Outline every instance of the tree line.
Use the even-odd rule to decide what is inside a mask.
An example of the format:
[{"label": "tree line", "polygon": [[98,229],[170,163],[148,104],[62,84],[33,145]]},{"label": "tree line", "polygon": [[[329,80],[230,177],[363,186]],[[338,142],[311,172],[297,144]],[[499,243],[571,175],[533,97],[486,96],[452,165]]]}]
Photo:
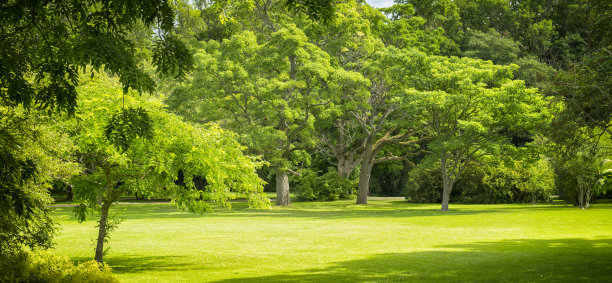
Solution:
[{"label": "tree line", "polygon": [[331,200],[356,196],[356,204],[366,204],[370,193],[402,193],[413,202],[438,202],[447,211],[451,200],[483,203],[547,201],[553,193],[585,209],[596,194],[605,194],[610,185],[609,167],[612,123],[610,13],[609,1],[517,1],[495,0],[463,1],[397,1],[394,6],[378,10],[359,0],[284,1],[262,0],[238,1],[159,1],[0,1],[0,137],[1,255],[9,264],[24,247],[49,247],[56,228],[48,214],[49,188],[69,189],[79,205],[74,210],[81,221],[95,211],[100,218],[95,260],[103,262],[104,244],[117,222],[109,213],[111,205],[128,193],[173,198],[179,207],[199,213],[212,211],[211,201],[228,207],[231,199],[244,194],[252,207],[268,207],[263,188],[276,190],[276,205],[289,205],[292,190],[303,200]]}]

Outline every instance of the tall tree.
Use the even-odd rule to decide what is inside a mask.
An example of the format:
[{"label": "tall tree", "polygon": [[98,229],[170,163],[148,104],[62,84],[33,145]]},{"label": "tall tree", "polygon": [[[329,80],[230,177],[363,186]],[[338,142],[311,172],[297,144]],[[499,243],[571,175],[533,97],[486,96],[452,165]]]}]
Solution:
[{"label": "tall tree", "polygon": [[426,56],[423,52],[401,50],[391,47],[375,53],[366,63],[362,71],[365,77],[369,79],[368,93],[363,97],[351,97],[352,107],[351,113],[360,125],[364,134],[362,142],[363,154],[357,196],[357,204],[367,204],[372,167],[376,163],[394,160],[407,160],[409,156],[419,153],[409,152],[402,156],[395,156],[391,154],[382,157],[378,155],[384,147],[390,144],[398,144],[411,147],[418,147],[418,143],[421,139],[416,137],[425,134],[419,127],[419,111],[418,102],[414,100],[413,91],[410,90],[412,77],[410,74],[417,72],[420,67],[421,60],[425,60]]},{"label": "tall tree", "polygon": [[308,42],[303,32],[295,26],[289,26],[271,34],[271,38],[264,44],[260,44],[254,33],[246,31],[235,35],[220,44],[212,41],[208,42],[206,48],[198,53],[199,63],[193,79],[187,83],[186,87],[177,89],[167,102],[182,115],[198,121],[216,121],[240,134],[240,139],[254,154],[261,154],[276,172],[277,205],[290,205],[289,190],[289,175],[294,164],[301,162],[306,155],[302,153],[307,148],[315,147],[312,133],[314,117],[330,100],[329,80],[333,77],[334,69],[330,64],[329,56],[314,45]]}]

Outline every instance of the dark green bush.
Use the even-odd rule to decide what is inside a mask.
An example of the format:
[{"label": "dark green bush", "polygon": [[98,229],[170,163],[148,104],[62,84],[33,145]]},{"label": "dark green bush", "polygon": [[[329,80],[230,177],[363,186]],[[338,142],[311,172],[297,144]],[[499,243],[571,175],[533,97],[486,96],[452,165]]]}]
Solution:
[{"label": "dark green bush", "polygon": [[[484,204],[507,203],[520,203],[549,201],[554,188],[554,176],[553,171],[548,162],[541,160],[530,164],[515,160],[513,164],[507,165],[499,163],[491,163],[484,166],[471,166],[465,170],[455,184],[451,193],[451,202],[458,203],[475,203]],[[406,190],[407,201],[421,203],[437,203],[441,202],[442,183],[440,169],[431,169],[427,170],[412,170],[409,176],[409,180]]]},{"label": "dark green bush", "polygon": [[299,200],[304,201],[331,201],[341,199],[350,199],[355,195],[356,185],[354,182],[340,176],[335,169],[330,168],[328,173],[326,173],[320,176],[315,171],[309,170],[302,170],[301,175],[298,179],[295,187],[295,191]]},{"label": "dark green bush", "polygon": [[409,173],[409,179],[406,190],[406,197],[408,201],[416,203],[438,203],[442,201],[442,187],[441,174],[439,169],[422,170],[414,169]]}]

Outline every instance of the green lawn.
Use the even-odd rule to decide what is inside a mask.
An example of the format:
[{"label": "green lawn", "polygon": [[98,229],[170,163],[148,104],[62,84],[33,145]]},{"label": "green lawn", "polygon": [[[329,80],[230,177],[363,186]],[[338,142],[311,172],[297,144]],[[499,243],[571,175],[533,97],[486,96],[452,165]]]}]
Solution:
[{"label": "green lawn", "polygon": [[[245,203],[235,203],[232,211],[220,210],[213,214],[200,216],[178,211],[170,204],[121,205],[125,220],[112,235],[109,251],[105,259],[119,278],[127,282],[185,282],[304,281],[308,282],[469,281],[507,282],[526,281],[583,281],[602,282],[612,280],[612,204],[597,204],[585,211],[566,205],[451,205],[451,212],[438,212],[439,205],[418,205],[395,200],[373,200],[368,206],[355,206],[351,200],[328,203],[295,203],[290,207],[255,210],[245,208]],[[78,224],[68,208],[53,208],[63,228],[57,239],[56,252],[80,261],[93,258],[93,240],[96,234],[95,221]]]}]

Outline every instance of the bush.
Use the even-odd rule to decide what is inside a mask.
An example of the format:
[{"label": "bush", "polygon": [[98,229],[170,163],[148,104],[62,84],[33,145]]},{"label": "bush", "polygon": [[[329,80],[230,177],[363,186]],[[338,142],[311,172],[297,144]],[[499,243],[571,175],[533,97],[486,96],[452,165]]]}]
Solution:
[{"label": "bush", "polygon": [[356,184],[353,182],[340,176],[334,168],[330,168],[328,173],[320,176],[315,171],[309,170],[302,170],[295,189],[298,199],[302,201],[331,201],[341,199],[351,199],[355,194],[356,188]]},{"label": "bush", "polygon": [[[480,204],[513,203],[542,202],[550,200],[550,196],[554,189],[554,174],[550,165],[545,160],[540,160],[531,164],[519,161],[515,161],[511,164],[506,165],[500,162],[491,163],[484,166],[471,166],[466,169],[455,184],[451,193],[451,201],[457,203],[476,203]],[[429,170],[412,170],[409,176],[409,181],[406,190],[406,196],[409,201],[417,203],[440,203],[442,199],[441,195],[442,189],[440,169],[431,169]]]},{"label": "bush", "polygon": [[22,251],[4,262],[0,264],[0,282],[102,282],[118,282],[111,272],[110,267],[101,265],[93,260],[76,265],[71,262],[67,257],[56,255],[48,251]]},{"label": "bush", "polygon": [[442,187],[441,174],[439,169],[422,170],[414,169],[409,174],[409,178],[406,190],[406,197],[410,202],[419,203],[438,203],[442,201]]}]

